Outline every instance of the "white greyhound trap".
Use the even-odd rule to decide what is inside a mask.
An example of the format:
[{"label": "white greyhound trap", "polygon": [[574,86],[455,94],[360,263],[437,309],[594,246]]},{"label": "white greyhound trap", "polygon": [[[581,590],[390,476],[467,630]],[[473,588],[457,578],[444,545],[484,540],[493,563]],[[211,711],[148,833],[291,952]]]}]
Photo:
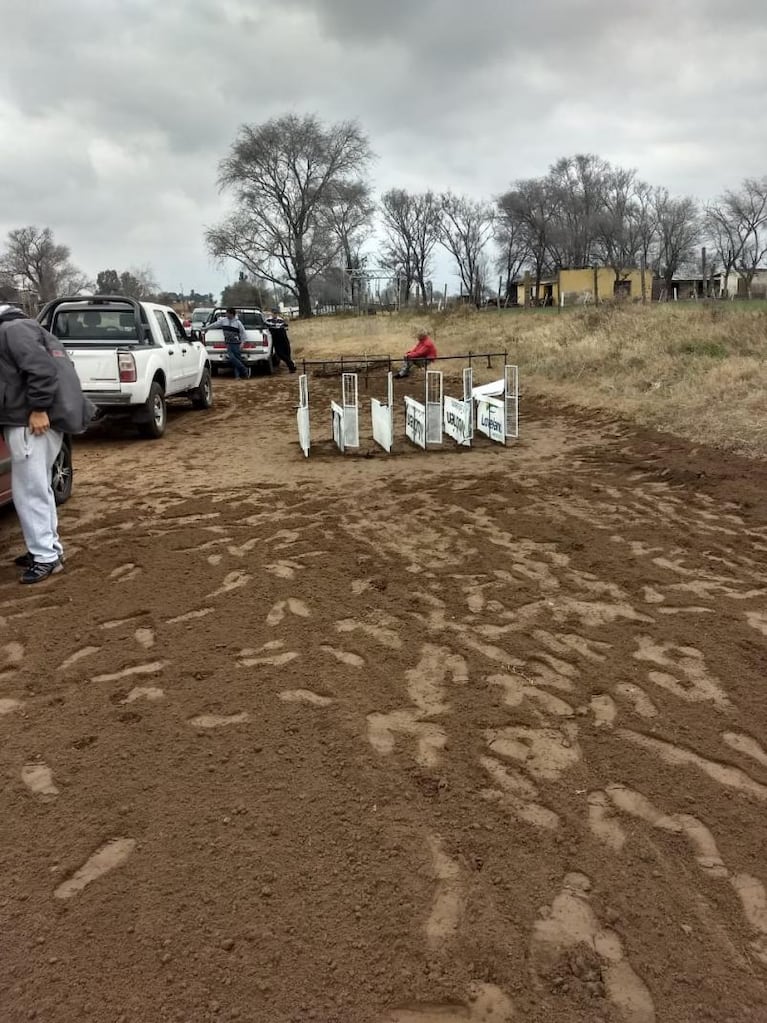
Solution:
[{"label": "white greyhound trap", "polygon": [[[461,399],[444,395],[443,372],[426,370],[424,402],[405,395],[405,437],[414,445],[426,451],[442,445],[445,435],[460,447],[470,447],[477,431],[502,446],[519,437],[519,375],[517,366],[505,364],[503,378],[481,386],[473,387],[473,372],[470,366],[463,370]],[[360,419],[358,373],[342,373],[341,402],[330,401],[332,440],[340,452],[360,447]],[[373,442],[390,454],[395,440],[394,421],[393,374],[388,372],[386,401],[372,397],[370,404]],[[299,403],[296,410],[299,442],[303,454],[308,458],[311,445],[309,398],[307,375],[299,376]]]}]

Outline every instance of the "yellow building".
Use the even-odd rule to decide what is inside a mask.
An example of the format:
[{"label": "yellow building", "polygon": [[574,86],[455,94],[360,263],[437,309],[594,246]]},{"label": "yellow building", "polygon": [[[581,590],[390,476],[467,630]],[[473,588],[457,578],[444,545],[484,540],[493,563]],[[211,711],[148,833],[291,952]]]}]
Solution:
[{"label": "yellow building", "polygon": [[[563,268],[555,275],[543,278],[536,297],[535,278],[528,274],[517,286],[517,300],[520,305],[568,305],[589,304],[617,299],[635,300],[642,298],[642,280],[643,272],[639,269],[621,270],[617,279],[614,269],[608,267],[588,268]],[[652,272],[644,271],[646,295],[650,298],[652,290]]]}]

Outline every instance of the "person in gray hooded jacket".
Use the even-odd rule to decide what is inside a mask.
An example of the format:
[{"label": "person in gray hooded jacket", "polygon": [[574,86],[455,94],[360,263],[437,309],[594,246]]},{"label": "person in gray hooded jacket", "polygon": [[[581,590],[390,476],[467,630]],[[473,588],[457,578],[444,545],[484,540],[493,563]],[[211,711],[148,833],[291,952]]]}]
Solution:
[{"label": "person in gray hooded jacket", "polygon": [[26,552],[15,559],[15,564],[24,570],[20,582],[30,584],[41,582],[63,569],[63,549],[59,538],[57,509],[51,483],[52,469],[63,442],[63,432],[69,430],[67,409],[75,408],[75,417],[83,420],[79,429],[84,429],[92,413],[81,391],[72,363],[66,367],[71,373],[61,371],[58,360],[69,361],[66,352],[37,322],[12,306],[0,305],[0,426],[4,431],[11,458],[11,484],[14,502],[26,544]]}]

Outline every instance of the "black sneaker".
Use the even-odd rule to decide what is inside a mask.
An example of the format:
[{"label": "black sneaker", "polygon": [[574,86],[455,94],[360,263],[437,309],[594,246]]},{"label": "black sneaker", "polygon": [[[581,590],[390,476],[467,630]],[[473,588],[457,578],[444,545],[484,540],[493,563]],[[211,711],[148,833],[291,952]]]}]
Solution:
[{"label": "black sneaker", "polygon": [[57,561],[48,563],[33,562],[21,576],[20,581],[23,584],[33,584],[44,581],[50,577],[63,571],[63,563],[58,559]]},{"label": "black sneaker", "polygon": [[[26,552],[25,554],[18,556],[14,559],[14,565],[23,568],[30,568],[35,562],[35,558],[30,552]],[[64,555],[63,554],[59,556],[59,560],[63,566],[65,560]]]}]

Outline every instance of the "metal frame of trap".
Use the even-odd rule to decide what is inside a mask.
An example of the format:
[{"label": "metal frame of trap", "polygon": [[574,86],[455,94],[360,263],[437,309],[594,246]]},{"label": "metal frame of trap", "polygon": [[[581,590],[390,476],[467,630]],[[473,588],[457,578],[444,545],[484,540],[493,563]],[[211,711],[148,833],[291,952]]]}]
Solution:
[{"label": "metal frame of trap", "polygon": [[[425,370],[424,402],[405,395],[405,436],[414,444],[424,450],[441,445],[445,433],[460,446],[470,446],[477,430],[493,441],[502,444],[519,437],[519,374],[517,365],[504,364],[501,399],[473,385],[473,369],[471,365],[464,368],[462,376],[462,400],[448,397],[449,407],[445,400],[442,370]],[[342,454],[348,448],[359,448],[359,390],[357,373],[343,372],[340,402],[330,401],[332,439]],[[371,416],[374,442],[390,454],[394,442],[393,375],[390,371],[387,376],[387,403],[371,397]],[[296,408],[300,447],[307,458],[310,446],[308,379],[305,373],[299,377],[299,404]],[[483,353],[489,364],[490,353]],[[445,359],[462,358],[448,355]]]}]

